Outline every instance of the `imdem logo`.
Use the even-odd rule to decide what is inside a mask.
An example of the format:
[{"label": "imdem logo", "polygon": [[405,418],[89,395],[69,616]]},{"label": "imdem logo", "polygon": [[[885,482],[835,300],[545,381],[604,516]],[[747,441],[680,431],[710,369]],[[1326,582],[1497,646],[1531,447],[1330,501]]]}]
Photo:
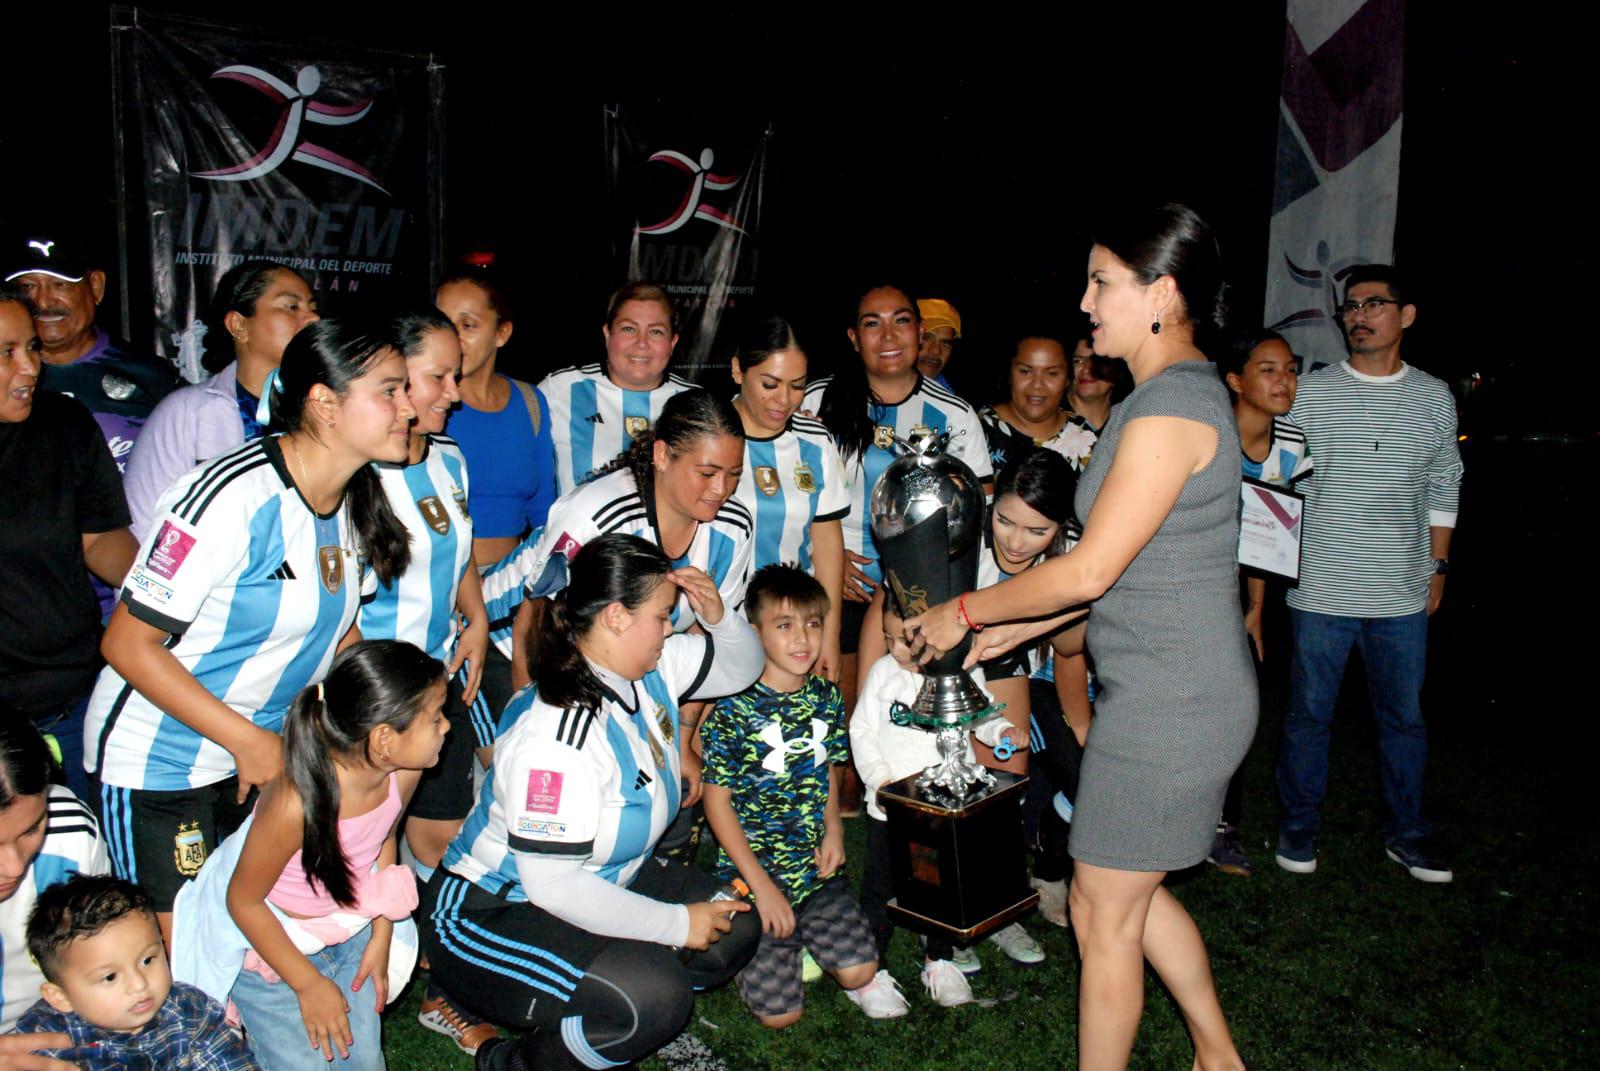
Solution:
[{"label": "imdem logo", "polygon": [[321,74],[314,65],[300,68],[293,87],[263,69],[245,65],[230,65],[213,72],[212,78],[236,81],[253,88],[280,106],[277,122],[267,144],[251,158],[225,168],[190,173],[195,177],[220,182],[246,182],[271,173],[289,159],[351,178],[389,194],[369,169],[324,147],[302,139],[302,123],[347,127],[365,118],[372,109],[373,97],[343,107],[317,102],[313,98],[321,87]]},{"label": "imdem logo", "polygon": [[705,193],[727,191],[735,188],[741,179],[737,173],[719,174],[713,172],[715,153],[710,147],[702,148],[697,160],[675,150],[662,150],[651,155],[646,162],[664,164],[687,176],[688,185],[681,201],[668,217],[656,223],[636,228],[638,234],[665,235],[678,230],[694,219],[700,219],[742,234],[746,233],[741,221],[733,216],[704,202]]}]

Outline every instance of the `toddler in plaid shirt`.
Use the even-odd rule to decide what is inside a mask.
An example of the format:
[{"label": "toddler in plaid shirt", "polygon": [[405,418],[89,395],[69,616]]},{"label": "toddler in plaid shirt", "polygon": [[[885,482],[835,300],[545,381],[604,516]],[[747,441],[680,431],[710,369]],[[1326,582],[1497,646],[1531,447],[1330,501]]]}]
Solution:
[{"label": "toddler in plaid shirt", "polygon": [[151,901],[139,887],[115,877],[80,875],[40,892],[27,928],[28,947],[44,975],[40,1000],[17,1021],[18,1034],[59,1033],[71,1038],[72,1048],[39,1051],[90,1071],[153,1071],[180,1067],[188,1071],[259,1071],[245,1043],[225,1024],[225,1008],[194,987],[173,982]]}]

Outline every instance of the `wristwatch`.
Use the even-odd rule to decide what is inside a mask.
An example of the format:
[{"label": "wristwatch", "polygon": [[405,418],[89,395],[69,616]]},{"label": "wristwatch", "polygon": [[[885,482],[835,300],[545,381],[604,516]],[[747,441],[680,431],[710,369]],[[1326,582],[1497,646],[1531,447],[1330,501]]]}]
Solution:
[{"label": "wristwatch", "polygon": [[1433,559],[1434,575],[1441,576],[1448,576],[1450,569],[1450,564],[1448,559],[1444,558]]}]

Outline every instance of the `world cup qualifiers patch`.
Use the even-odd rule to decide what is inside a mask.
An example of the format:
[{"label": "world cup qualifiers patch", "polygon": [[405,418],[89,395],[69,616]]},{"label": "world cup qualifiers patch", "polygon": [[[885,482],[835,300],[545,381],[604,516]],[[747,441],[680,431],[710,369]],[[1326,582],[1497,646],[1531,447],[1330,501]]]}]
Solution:
[{"label": "world cup qualifiers patch", "polygon": [[564,532],[555,545],[554,552],[563,555],[570,563],[582,548],[582,544],[568,533]]},{"label": "world cup qualifiers patch", "polygon": [[167,579],[172,579],[196,543],[195,538],[180,528],[169,519],[163,525],[146,559],[146,565],[149,570]]},{"label": "world cup qualifiers patch", "polygon": [[529,773],[524,810],[528,812],[552,814],[558,813],[564,775],[560,772],[541,770],[534,770]]}]

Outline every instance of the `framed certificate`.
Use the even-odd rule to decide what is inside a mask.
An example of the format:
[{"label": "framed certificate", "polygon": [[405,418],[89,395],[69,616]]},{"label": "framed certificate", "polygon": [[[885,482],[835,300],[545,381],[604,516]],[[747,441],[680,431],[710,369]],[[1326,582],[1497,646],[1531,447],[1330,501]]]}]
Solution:
[{"label": "framed certificate", "polygon": [[1304,497],[1296,492],[1247,478],[1241,484],[1240,540],[1237,561],[1242,565],[1294,581],[1298,581]]}]

